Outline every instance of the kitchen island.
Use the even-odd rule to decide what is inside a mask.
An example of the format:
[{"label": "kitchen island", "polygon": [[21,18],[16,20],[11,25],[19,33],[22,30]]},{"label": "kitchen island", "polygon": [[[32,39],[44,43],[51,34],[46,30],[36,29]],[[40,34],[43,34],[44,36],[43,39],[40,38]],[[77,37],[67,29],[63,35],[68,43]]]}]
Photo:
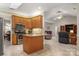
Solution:
[{"label": "kitchen island", "polygon": [[28,54],[38,51],[42,49],[43,49],[43,36],[41,35],[24,35],[23,40],[23,50]]}]

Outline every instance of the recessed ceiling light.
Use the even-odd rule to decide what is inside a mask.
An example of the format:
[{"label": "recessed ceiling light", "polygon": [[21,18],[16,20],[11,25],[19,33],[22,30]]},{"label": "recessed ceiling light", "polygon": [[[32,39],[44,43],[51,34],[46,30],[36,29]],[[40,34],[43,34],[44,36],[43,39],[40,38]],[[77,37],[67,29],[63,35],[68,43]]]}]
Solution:
[{"label": "recessed ceiling light", "polygon": [[56,18],[58,19],[62,19],[63,17],[63,15],[60,15]]},{"label": "recessed ceiling light", "polygon": [[42,7],[38,7],[39,11],[41,8]]}]

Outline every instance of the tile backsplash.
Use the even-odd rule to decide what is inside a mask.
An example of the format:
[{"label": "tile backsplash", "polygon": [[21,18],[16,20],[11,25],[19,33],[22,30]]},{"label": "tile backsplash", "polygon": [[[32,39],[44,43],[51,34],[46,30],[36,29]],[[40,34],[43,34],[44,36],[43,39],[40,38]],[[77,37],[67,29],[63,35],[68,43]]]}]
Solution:
[{"label": "tile backsplash", "polygon": [[42,34],[42,28],[33,28],[32,33],[35,34]]},{"label": "tile backsplash", "polygon": [[26,29],[26,34],[42,34],[42,28],[34,28],[32,29]]}]

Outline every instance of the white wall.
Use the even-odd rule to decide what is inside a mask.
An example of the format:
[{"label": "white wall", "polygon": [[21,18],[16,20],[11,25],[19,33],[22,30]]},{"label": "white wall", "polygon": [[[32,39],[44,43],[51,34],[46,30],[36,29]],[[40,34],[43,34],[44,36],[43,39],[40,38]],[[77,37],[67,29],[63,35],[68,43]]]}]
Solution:
[{"label": "white wall", "polygon": [[[11,24],[11,14],[8,13],[0,12],[0,17],[3,18],[4,21],[6,21],[4,22],[4,32],[9,30],[6,30],[6,28],[5,27],[7,26],[5,25],[7,23],[7,24]],[[5,23],[5,22],[7,22]]]},{"label": "white wall", "polygon": [[55,24],[53,23],[45,22],[45,30],[48,31],[52,31],[52,35],[55,36]]},{"label": "white wall", "polygon": [[79,51],[79,13],[77,16],[77,51]]},{"label": "white wall", "polygon": [[77,26],[78,24],[77,29],[77,35],[79,38],[79,15],[77,15]]},{"label": "white wall", "polygon": [[45,23],[45,30],[50,31],[52,30],[52,25],[54,24],[46,22]]},{"label": "white wall", "polygon": [[2,12],[0,12],[0,17],[4,18],[2,19],[10,20],[11,18],[11,14],[6,13]]},{"label": "white wall", "polygon": [[[3,12],[0,11],[0,17],[4,18],[2,19],[6,21],[6,23],[5,22],[4,26],[3,31],[5,33],[8,29],[6,31],[5,26],[7,25],[5,25],[7,23],[10,24],[11,24],[11,14]],[[11,41],[12,43],[12,39],[11,37]],[[10,22],[8,22],[8,21],[9,21]],[[12,33],[12,32],[11,31],[11,33]],[[12,38],[12,35],[11,36]],[[4,41],[3,40],[3,42],[4,42]],[[3,34],[3,35],[4,35],[4,34]]]}]

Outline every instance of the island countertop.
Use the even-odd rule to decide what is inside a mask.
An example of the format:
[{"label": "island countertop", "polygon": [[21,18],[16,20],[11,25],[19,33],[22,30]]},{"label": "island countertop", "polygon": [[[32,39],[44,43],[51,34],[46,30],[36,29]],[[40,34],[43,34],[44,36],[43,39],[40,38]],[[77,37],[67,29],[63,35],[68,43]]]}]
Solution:
[{"label": "island countertop", "polygon": [[26,35],[22,35],[25,36],[43,36],[43,34],[24,34]]}]

